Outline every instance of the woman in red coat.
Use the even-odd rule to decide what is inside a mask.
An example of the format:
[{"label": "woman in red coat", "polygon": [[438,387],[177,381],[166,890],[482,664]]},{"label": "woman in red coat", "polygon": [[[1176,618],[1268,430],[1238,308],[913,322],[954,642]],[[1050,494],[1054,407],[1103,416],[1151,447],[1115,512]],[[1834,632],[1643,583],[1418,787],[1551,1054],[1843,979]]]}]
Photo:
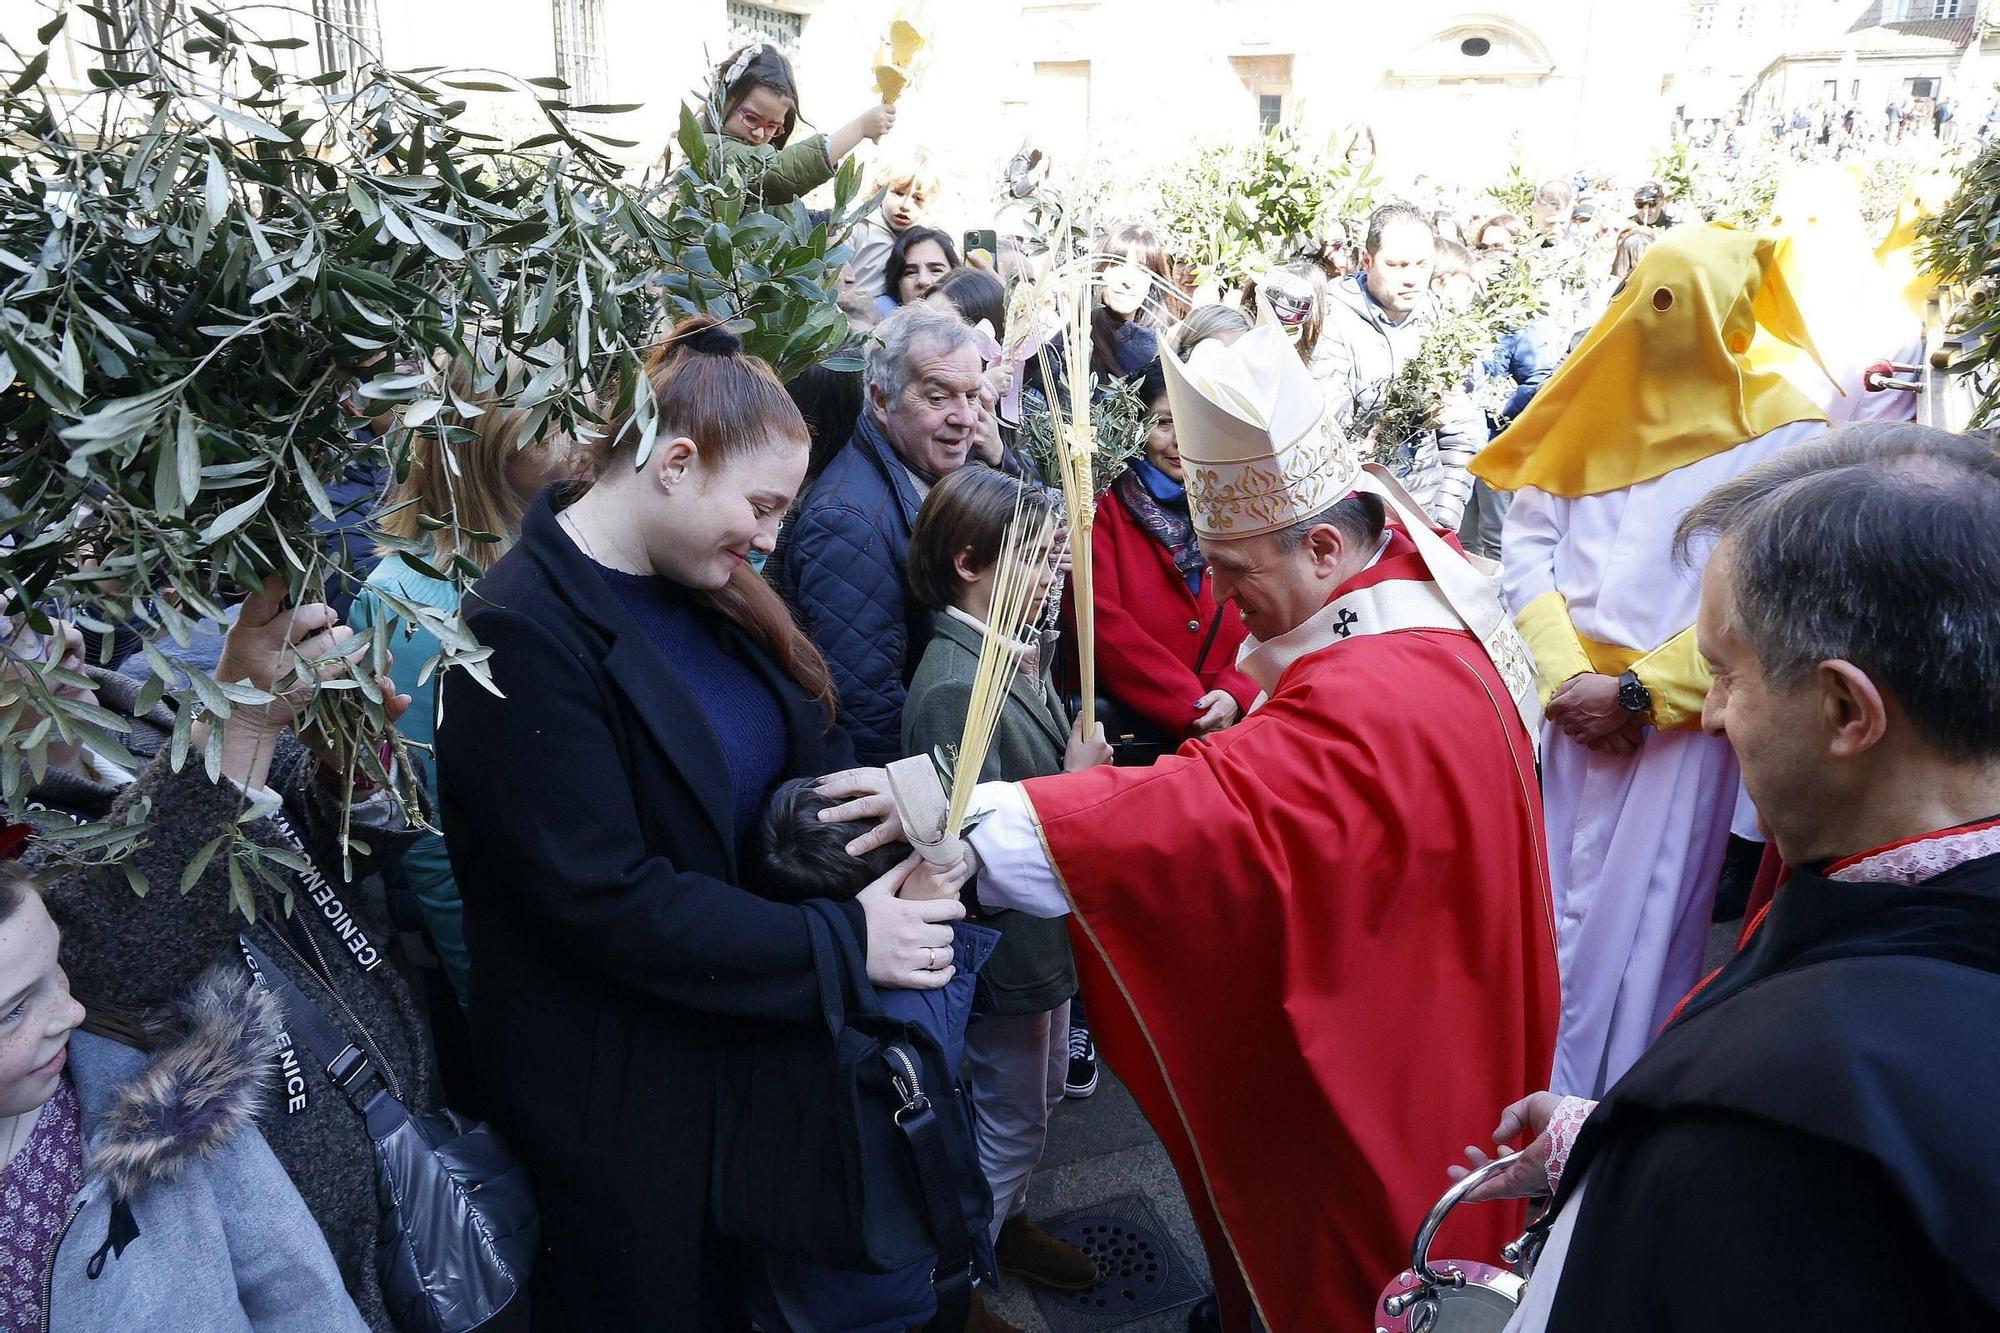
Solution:
[{"label": "woman in red coat", "polygon": [[[1160,363],[1156,358],[1139,373],[1140,392],[1155,418],[1144,452],[1100,499],[1092,534],[1098,694],[1111,705],[1099,715],[1118,764],[1143,764],[1177,749],[1184,740],[1218,731],[1240,720],[1261,691],[1233,664],[1247,632],[1234,605],[1216,605],[1188,510],[1177,439]],[[1098,1084],[1095,1049],[1080,998],[1071,1003],[1066,1097],[1088,1097]],[[1220,320],[1238,336],[1245,329]]]},{"label": "woman in red coat", "polygon": [[1113,717],[1128,731],[1135,722],[1170,752],[1186,739],[1219,730],[1240,720],[1260,691],[1234,664],[1246,632],[1234,605],[1216,605],[1189,516],[1177,440],[1159,363],[1154,361],[1141,373],[1141,391],[1156,419],[1143,458],[1136,459],[1100,502],[1092,532],[1098,685],[1118,707]]}]

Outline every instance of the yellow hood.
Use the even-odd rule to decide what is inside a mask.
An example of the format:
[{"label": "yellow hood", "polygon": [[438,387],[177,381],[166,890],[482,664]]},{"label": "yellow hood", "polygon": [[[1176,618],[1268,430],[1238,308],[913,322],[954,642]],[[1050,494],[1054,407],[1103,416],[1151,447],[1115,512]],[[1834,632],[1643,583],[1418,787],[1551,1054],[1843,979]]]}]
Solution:
[{"label": "yellow hood", "polygon": [[1780,184],[1768,233],[1790,244],[1780,247],[1778,261],[1790,289],[1797,294],[1817,358],[1762,329],[1755,338],[1748,358],[1754,370],[1783,372],[1805,395],[1828,402],[1828,376],[1814,362],[1822,359],[1849,392],[1859,392],[1858,369],[1903,351],[1918,332],[1897,292],[1893,290],[1871,248],[1856,174],[1845,168],[1821,165],[1794,168]]},{"label": "yellow hood", "polygon": [[1824,413],[1779,374],[1752,368],[1746,355],[1760,326],[1809,353],[1812,343],[1781,263],[1785,243],[1717,223],[1676,227],[1648,251],[1598,322],[1516,420],[1472,463],[1472,472],[1500,490],[1534,487],[1567,497],[1606,493],[1650,480],[1796,421],[1824,419]]},{"label": "yellow hood", "polygon": [[1941,211],[1953,191],[1953,178],[1939,173],[1932,173],[1911,179],[1889,232],[1874,252],[1887,279],[1912,314],[1922,319],[1930,296],[1937,284],[1937,277],[1929,271],[1922,257],[1923,242],[1918,232],[1921,223]]}]

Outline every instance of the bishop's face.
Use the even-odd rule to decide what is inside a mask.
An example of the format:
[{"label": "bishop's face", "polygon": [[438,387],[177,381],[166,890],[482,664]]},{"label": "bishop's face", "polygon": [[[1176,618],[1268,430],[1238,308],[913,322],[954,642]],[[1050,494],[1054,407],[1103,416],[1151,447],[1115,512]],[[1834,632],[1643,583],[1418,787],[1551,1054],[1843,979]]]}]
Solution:
[{"label": "bishop's face", "polygon": [[1200,545],[1209,562],[1215,600],[1234,602],[1249,633],[1260,641],[1268,641],[1297,628],[1326,605],[1340,585],[1366,565],[1341,531],[1330,524],[1320,524],[1293,546],[1279,533],[1227,540],[1200,537]]}]

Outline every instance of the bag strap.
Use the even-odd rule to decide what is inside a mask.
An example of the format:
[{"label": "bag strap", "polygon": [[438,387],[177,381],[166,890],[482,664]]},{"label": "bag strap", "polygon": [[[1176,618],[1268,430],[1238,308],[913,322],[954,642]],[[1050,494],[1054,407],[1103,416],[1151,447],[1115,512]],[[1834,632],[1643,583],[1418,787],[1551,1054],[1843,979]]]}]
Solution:
[{"label": "bag strap", "polygon": [[893,1119],[908,1143],[937,1256],[931,1279],[939,1310],[929,1327],[940,1330],[963,1330],[969,1313],[973,1271],[973,1236],[962,1202],[958,1196],[944,1129],[937,1108],[917,1080],[919,1054],[903,1042],[886,1044],[881,1054],[895,1088],[904,1101]]},{"label": "bag strap", "polygon": [[1205,666],[1209,654],[1218,636],[1220,627],[1225,614],[1226,603],[1219,603],[1195,662],[1194,672],[1198,677]]},{"label": "bag strap", "polygon": [[284,1010],[287,1027],[310,1060],[324,1070],[330,1081],[357,1112],[366,1115],[367,1104],[378,1094],[391,1095],[387,1083],[363,1049],[345,1037],[325,1013],[246,933],[239,932],[238,943],[254,981],[271,991]]}]

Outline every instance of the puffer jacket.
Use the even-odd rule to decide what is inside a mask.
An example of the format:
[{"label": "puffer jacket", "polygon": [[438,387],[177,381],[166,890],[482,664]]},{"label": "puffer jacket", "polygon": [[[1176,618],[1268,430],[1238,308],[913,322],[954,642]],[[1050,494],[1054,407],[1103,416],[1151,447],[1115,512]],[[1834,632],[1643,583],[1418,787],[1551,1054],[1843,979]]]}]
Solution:
[{"label": "puffer jacket", "polygon": [[742,183],[752,207],[772,208],[790,204],[832,178],[838,170],[831,157],[828,137],[814,134],[780,149],[772,145],[754,145],[730,136],[709,136],[711,152],[720,152],[722,160]]},{"label": "puffer jacket", "polygon": [[[1428,302],[1398,325],[1366,290],[1364,273],[1329,284],[1327,307],[1311,366],[1337,424],[1349,433],[1365,433],[1381,410],[1395,376],[1415,354],[1435,321],[1435,307]],[[1391,469],[1439,527],[1457,529],[1473,484],[1467,467],[1490,437],[1484,415],[1467,395],[1449,395],[1439,404],[1440,425],[1412,436]]]},{"label": "puffer jacket", "polygon": [[933,616],[909,592],[906,574],[909,541],[921,503],[915,482],[870,412],[864,409],[852,437],[809,490],[792,524],[780,578],[781,591],[826,659],[838,696],[841,719],[860,763],[877,767],[900,757],[901,719],[909,681],[931,635]]},{"label": "puffer jacket", "polygon": [[151,1054],[87,1030],[71,1036],[68,1071],[77,1095],[85,1154],[84,1184],[50,1260],[46,1326],[54,1333],[101,1333],[105,1330],[199,1329],[206,1333],[349,1333],[368,1328],[346,1292],[320,1228],[256,1126],[268,1103],[270,1060],[280,1028],[274,1003],[237,969],[217,968],[201,979],[182,1003],[175,1033]]},{"label": "puffer jacket", "polygon": [[[189,891],[180,892],[183,874],[215,839],[236,829],[249,798],[232,784],[209,782],[198,756],[174,773],[162,744],[174,721],[164,705],[132,718],[137,686],[127,678],[91,671],[100,705],[130,718],[126,747],[148,761],[131,782],[86,779],[55,770],[29,794],[29,803],[78,820],[122,820],[149,801],[152,824],[148,840],[131,858],[151,884],[147,895],[137,896],[115,868],[45,864],[34,840],[22,858],[42,880],[48,910],[62,931],[60,959],[84,1004],[143,1014],[172,1002],[217,960],[243,967],[236,939],[244,931],[271,957],[287,960],[290,936],[269,907],[251,924],[234,905],[230,858],[212,852]],[[343,878],[338,843],[340,798],[317,774],[317,759],[287,733],[280,739],[267,783],[283,799],[281,812],[240,826],[257,845],[296,858],[302,847],[309,874],[270,859],[265,866],[289,886],[296,919],[327,964],[343,1012],[351,1014],[381,1052],[396,1093],[416,1111],[434,1108],[425,1025],[409,990],[389,956],[390,931],[362,903],[358,881],[370,871],[369,857],[354,856],[354,883]],[[265,1138],[319,1224],[342,1277],[370,1329],[393,1331],[377,1272],[379,1219],[373,1146],[359,1117],[325,1078],[306,1078],[264,1126]],[[379,799],[354,809],[355,833],[376,857],[397,855],[416,834]],[[258,879],[248,866],[235,866],[246,887]]]}]

